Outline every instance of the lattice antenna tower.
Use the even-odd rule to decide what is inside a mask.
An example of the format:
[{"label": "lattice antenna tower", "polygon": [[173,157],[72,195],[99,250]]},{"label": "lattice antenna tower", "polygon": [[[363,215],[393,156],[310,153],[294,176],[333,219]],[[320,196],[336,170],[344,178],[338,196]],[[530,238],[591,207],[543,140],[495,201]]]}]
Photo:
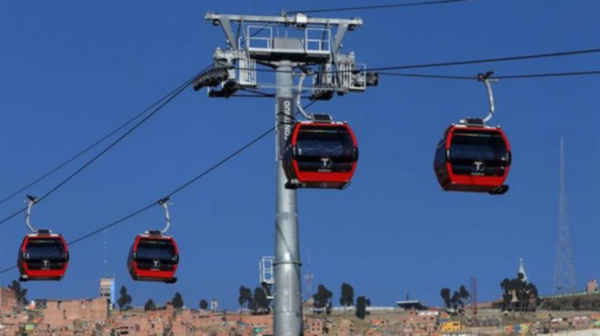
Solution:
[{"label": "lattice antenna tower", "polygon": [[561,136],[560,147],[560,183],[559,206],[558,227],[557,238],[556,257],[554,275],[554,294],[572,293],[576,291],[575,267],[573,260],[573,253],[572,242],[568,217],[567,204],[567,197],[565,175],[565,161],[564,140]]},{"label": "lattice antenna tower", "polygon": [[306,268],[305,266],[306,271],[304,275],[305,285],[305,290],[304,292],[305,296],[305,300],[308,300],[313,294],[313,287],[314,273],[312,273],[311,268],[311,258],[310,249],[308,252],[307,259]]},{"label": "lattice antenna tower", "polygon": [[103,269],[104,273],[103,276],[109,276],[108,261],[108,248],[107,235],[106,231],[104,232],[103,233]]},{"label": "lattice antenna tower", "polygon": [[477,316],[478,310],[478,305],[477,307],[478,301],[478,297],[477,280],[475,276],[472,276],[470,280],[471,294],[470,292],[471,298],[471,305],[473,313],[473,316]]}]

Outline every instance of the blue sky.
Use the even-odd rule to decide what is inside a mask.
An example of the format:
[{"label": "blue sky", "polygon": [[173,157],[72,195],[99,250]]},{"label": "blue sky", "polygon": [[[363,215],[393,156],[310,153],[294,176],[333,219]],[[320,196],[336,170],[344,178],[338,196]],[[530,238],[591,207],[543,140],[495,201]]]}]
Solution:
[{"label": "blue sky", "polygon": [[[300,234],[304,267],[315,274],[315,286],[321,282],[334,291],[337,304],[341,282],[351,282],[357,295],[367,295],[375,305],[390,305],[407,294],[431,304],[441,304],[440,288],[468,284],[471,276],[477,277],[480,301],[494,300],[500,295],[499,281],[516,273],[519,257],[525,258],[528,274],[543,294],[551,292],[554,266],[558,204],[559,138],[565,136],[569,208],[578,288],[599,275],[597,265],[598,212],[594,209],[598,182],[594,176],[599,160],[597,99],[600,77],[514,80],[503,80],[495,86],[498,113],[491,123],[502,125],[510,138],[514,159],[508,182],[512,189],[505,196],[441,192],[431,168],[435,146],[448,124],[467,116],[484,115],[488,107],[484,88],[479,82],[381,77],[379,87],[313,105],[312,112],[329,113],[352,124],[359,141],[361,156],[353,184],[344,191],[304,190],[299,191]],[[280,1],[276,7],[269,1],[196,2],[147,2],[140,4],[112,1],[89,3],[73,1],[54,3],[3,2],[0,6],[1,55],[0,108],[3,112],[1,151],[5,157],[0,182],[1,194],[8,194],[104,134],[207,65],[216,46],[225,44],[222,30],[203,21],[204,12],[275,14],[282,8],[297,9],[299,1]],[[180,290],[187,306],[196,306],[201,298],[217,298],[226,308],[236,308],[239,285],[256,286],[258,279],[257,263],[260,256],[274,254],[274,183],[273,140],[271,136],[173,199],[171,232],[178,240],[182,254],[177,285],[132,282],[124,267],[128,249],[136,233],[163,225],[162,210],[158,207],[72,248],[71,265],[63,282],[27,283],[31,297],[66,298],[97,296],[99,276],[115,274],[118,287],[125,285],[140,306],[150,297],[162,304]],[[34,210],[32,220],[38,227],[49,227],[71,239],[149,203],[217,161],[273,124],[273,101],[268,99],[211,99],[190,89],[107,155]],[[365,26],[348,34],[343,46],[371,67],[494,57],[599,47],[597,14],[600,4],[594,1],[529,0],[473,1],[463,4],[327,14],[333,17],[363,17]],[[499,75],[562,71],[598,70],[597,54],[530,61],[428,69],[419,73],[471,75],[493,69]],[[21,216],[1,226],[0,266],[12,266],[25,229]],[[309,1],[302,1],[302,8],[342,7],[368,4],[360,1]],[[74,165],[28,191],[39,196],[78,166]],[[3,215],[22,206],[24,195],[0,206]],[[0,283],[6,285],[18,276],[16,270],[0,276]]]}]

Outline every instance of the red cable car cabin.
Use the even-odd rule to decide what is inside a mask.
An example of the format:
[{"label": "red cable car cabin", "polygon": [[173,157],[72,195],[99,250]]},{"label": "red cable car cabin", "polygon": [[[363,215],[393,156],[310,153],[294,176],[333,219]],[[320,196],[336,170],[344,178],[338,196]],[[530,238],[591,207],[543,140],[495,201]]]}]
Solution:
[{"label": "red cable car cabin", "polygon": [[283,157],[285,171],[288,179],[287,188],[334,188],[341,189],[347,185],[351,180],[356,168],[358,157],[358,149],[356,137],[347,123],[343,122],[320,121],[304,121],[296,123],[290,136]]},{"label": "red cable car cabin", "polygon": [[443,189],[449,191],[486,192],[493,194],[503,194],[508,190],[508,186],[503,184],[508,176],[511,160],[511,150],[509,142],[502,128],[485,126],[481,120],[474,119],[460,124],[450,126],[446,131],[444,137],[438,144],[434,160],[434,168],[438,181]]},{"label": "red cable car cabin", "polygon": [[137,235],[130,250],[127,265],[129,272],[134,280],[145,281],[159,281],[169,283],[174,283],[178,280],[174,276],[176,272],[179,260],[179,254],[177,245],[175,241],[172,237],[163,235],[158,231],[149,231],[145,233]]},{"label": "red cable car cabin", "polygon": [[17,261],[17,265],[21,275],[20,281],[37,280],[60,280],[66,272],[68,266],[69,258],[68,246],[62,235],[52,233],[48,230],[38,230],[37,233],[29,234],[25,236],[20,247]]}]

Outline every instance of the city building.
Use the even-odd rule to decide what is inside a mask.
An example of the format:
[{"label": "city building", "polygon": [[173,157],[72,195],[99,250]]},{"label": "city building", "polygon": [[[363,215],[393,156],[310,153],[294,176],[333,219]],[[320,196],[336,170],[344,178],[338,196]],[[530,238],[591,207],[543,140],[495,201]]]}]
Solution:
[{"label": "city building", "polygon": [[100,281],[100,297],[105,297],[108,301],[109,308],[110,310],[114,309],[115,301],[115,279],[113,278],[101,278]]}]

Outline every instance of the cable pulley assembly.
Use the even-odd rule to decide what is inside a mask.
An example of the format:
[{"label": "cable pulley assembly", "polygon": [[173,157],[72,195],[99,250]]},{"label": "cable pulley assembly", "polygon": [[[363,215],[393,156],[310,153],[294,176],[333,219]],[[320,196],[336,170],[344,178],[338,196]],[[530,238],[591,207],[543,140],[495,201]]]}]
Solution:
[{"label": "cable pulley assembly", "polygon": [[200,74],[194,81],[193,89],[197,91],[205,87],[214,87],[225,81],[229,78],[229,70],[233,67],[229,66],[216,66]]}]

